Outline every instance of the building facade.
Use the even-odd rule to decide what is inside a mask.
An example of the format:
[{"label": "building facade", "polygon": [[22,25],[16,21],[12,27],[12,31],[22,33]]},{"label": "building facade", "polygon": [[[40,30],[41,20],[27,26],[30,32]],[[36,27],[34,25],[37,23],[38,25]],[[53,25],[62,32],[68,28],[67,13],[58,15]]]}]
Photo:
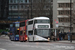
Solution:
[{"label": "building facade", "polygon": [[[53,28],[57,28],[64,29],[64,32],[68,32],[69,29],[70,31],[70,0],[53,0]],[[72,0],[71,7],[71,12],[72,14],[73,6],[73,0]],[[74,29],[72,24],[71,30],[72,28],[72,32],[74,32],[73,29]]]},{"label": "building facade", "polygon": [[8,17],[9,10],[8,6],[9,8],[9,0],[0,0],[0,29],[6,29],[6,27],[9,27],[9,24],[5,24],[7,23],[4,21],[6,21]]},{"label": "building facade", "polygon": [[[45,16],[50,18],[51,19],[51,23],[52,25],[52,10],[53,0],[9,0],[9,15],[8,20],[16,20],[14,21],[19,20],[23,20],[30,19],[36,17]],[[53,26],[51,26],[51,27],[52,27]]]},{"label": "building facade", "polygon": [[29,0],[9,0],[9,15],[8,20],[15,20],[13,21],[19,20],[23,20],[27,19],[27,17],[28,13],[27,13],[30,2]]},{"label": "building facade", "polygon": [[75,0],[72,1],[74,1],[73,4],[73,29],[74,27],[73,31],[75,31]]},{"label": "building facade", "polygon": [[9,0],[0,0],[0,20],[6,20],[8,16],[9,8],[8,10],[9,4]]}]

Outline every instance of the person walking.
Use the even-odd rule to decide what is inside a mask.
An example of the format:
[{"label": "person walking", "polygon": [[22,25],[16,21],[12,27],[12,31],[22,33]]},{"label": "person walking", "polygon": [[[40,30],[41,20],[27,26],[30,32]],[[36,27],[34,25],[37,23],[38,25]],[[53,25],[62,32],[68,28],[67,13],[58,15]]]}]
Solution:
[{"label": "person walking", "polygon": [[68,36],[68,40],[70,40],[70,33],[71,35],[70,31],[70,29],[67,33]]},{"label": "person walking", "polygon": [[61,33],[59,31],[59,40],[61,40]]}]

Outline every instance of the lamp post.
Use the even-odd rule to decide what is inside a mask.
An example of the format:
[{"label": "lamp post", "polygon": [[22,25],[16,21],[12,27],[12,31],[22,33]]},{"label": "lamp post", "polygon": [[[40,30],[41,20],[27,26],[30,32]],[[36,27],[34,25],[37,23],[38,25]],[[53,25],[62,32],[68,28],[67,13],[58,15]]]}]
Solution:
[{"label": "lamp post", "polygon": [[27,14],[28,18],[26,19],[29,19],[29,6],[28,4]]},{"label": "lamp post", "polygon": [[10,20],[13,20],[11,19],[12,17],[12,5],[11,8],[11,16]]},{"label": "lamp post", "polygon": [[31,1],[31,19],[32,17],[32,0]]},{"label": "lamp post", "polygon": [[72,3],[71,5],[72,1],[73,0],[70,0],[70,34],[71,32],[70,37],[70,42],[72,42],[72,37],[71,26],[72,26],[71,19],[72,13],[71,15],[72,11],[71,13],[72,8],[71,10],[72,5],[71,7]]},{"label": "lamp post", "polygon": [[[18,19],[19,17],[19,8],[20,0],[18,0]],[[19,19],[18,20],[19,22]]]}]

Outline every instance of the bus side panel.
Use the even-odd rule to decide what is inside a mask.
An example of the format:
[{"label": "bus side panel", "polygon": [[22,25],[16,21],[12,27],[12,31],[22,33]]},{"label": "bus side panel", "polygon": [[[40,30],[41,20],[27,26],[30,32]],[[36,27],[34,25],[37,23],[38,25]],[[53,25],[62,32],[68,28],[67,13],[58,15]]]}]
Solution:
[{"label": "bus side panel", "polygon": [[[19,38],[19,32],[17,32],[18,27],[16,28],[15,29],[15,40],[17,40],[18,42]],[[17,35],[17,33],[18,33],[18,34]]]},{"label": "bus side panel", "polygon": [[10,40],[15,40],[15,28],[11,27],[10,29],[11,35],[10,36]]}]

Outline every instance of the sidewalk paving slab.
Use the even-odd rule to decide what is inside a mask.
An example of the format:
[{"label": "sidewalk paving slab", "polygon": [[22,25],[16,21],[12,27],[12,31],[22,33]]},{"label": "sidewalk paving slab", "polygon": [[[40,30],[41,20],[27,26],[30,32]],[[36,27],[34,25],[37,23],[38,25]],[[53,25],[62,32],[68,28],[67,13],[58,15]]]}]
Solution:
[{"label": "sidewalk paving slab", "polygon": [[57,42],[68,43],[75,43],[75,40],[74,40],[71,42],[67,40],[63,40],[61,41],[55,41]]}]

